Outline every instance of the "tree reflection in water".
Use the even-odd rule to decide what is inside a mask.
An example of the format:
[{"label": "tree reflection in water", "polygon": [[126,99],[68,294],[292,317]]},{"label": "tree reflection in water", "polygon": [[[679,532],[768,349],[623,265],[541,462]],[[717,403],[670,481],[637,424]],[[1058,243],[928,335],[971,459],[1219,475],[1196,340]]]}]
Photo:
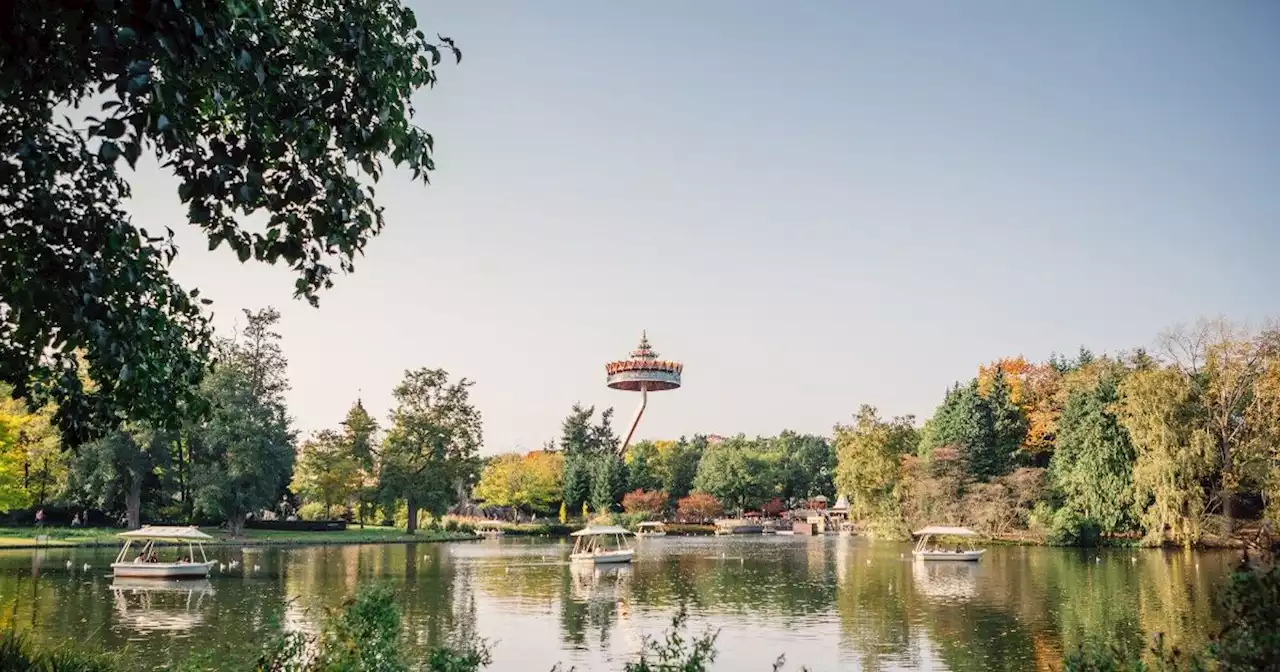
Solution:
[{"label": "tree reflection in water", "polygon": [[[466,545],[426,544],[257,549],[249,555],[262,569],[214,572],[208,592],[152,594],[114,591],[107,570],[79,571],[83,564],[107,568],[115,549],[0,551],[0,628],[14,628],[55,644],[71,639],[98,649],[126,648],[156,665],[179,660],[194,651],[210,651],[226,669],[244,668],[275,628],[311,630],[365,581],[386,580],[396,583],[412,648],[418,650],[475,636],[498,641],[492,672],[502,672],[564,661],[584,669],[617,664],[639,646],[640,633],[659,634],[680,607],[688,609],[693,628],[724,627],[719,644],[724,665],[766,665],[783,652],[791,665],[823,669],[856,665],[863,669],[1046,669],[1059,666],[1063,653],[1087,641],[1138,649],[1152,631],[1166,632],[1171,642],[1190,647],[1204,642],[1214,627],[1213,591],[1233,564],[1232,553],[996,547],[977,564],[914,563],[906,546],[833,537],[667,538],[648,540],[633,566],[617,568],[573,567],[567,561],[568,547],[562,541],[509,538]],[[239,549],[218,549],[219,560],[245,557]]]}]

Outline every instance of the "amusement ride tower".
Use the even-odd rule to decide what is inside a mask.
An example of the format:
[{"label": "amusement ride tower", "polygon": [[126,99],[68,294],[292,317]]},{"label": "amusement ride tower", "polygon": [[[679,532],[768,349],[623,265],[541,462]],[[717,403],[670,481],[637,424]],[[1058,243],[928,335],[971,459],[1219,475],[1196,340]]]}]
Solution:
[{"label": "amusement ride tower", "polygon": [[624,452],[629,444],[646,407],[648,392],[676,389],[680,387],[683,364],[679,362],[658,360],[658,354],[653,351],[647,339],[647,334],[642,331],[642,338],[637,348],[631,352],[629,359],[610,362],[606,364],[607,386],[613,389],[640,392],[641,402],[620,449]]}]

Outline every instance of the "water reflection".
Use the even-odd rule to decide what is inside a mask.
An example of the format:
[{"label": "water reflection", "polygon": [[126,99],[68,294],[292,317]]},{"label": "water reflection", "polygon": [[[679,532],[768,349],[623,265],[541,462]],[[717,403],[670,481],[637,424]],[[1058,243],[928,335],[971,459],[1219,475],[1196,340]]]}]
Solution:
[{"label": "water reflection", "polygon": [[207,580],[182,581],[182,582],[124,578],[114,578],[110,586],[116,617],[115,626],[142,634],[156,631],[173,632],[190,630],[204,620],[206,612],[202,609],[206,597],[212,596],[215,592],[212,583]]},{"label": "water reflection", "polygon": [[616,669],[639,648],[642,635],[659,635],[676,609],[687,608],[693,629],[721,628],[719,669],[765,669],[782,652],[792,668],[1015,670],[1060,668],[1062,652],[1089,641],[1139,649],[1150,631],[1164,631],[1176,643],[1193,646],[1205,641],[1214,627],[1213,588],[1233,563],[1233,554],[995,547],[978,563],[923,563],[911,561],[908,547],[840,537],[704,538],[646,539],[633,566],[570,565],[567,545],[561,540],[495,539],[477,543],[242,549],[219,549],[219,562],[238,564],[202,582],[157,587],[112,580],[106,573],[113,549],[72,549],[0,552],[0,628],[12,627],[56,643],[70,638],[106,650],[128,647],[158,664],[183,659],[194,650],[206,651],[227,669],[245,669],[268,634],[282,629],[312,631],[363,582],[386,579],[398,585],[409,642],[416,650],[478,636],[496,642],[494,671],[548,669],[557,661],[583,669]]}]

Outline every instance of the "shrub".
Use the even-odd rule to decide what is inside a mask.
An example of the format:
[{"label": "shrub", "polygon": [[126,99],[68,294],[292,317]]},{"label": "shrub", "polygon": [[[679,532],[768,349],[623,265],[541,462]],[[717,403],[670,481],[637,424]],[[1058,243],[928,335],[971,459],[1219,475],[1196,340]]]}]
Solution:
[{"label": "shrub", "polygon": [[723,514],[723,507],[717,499],[709,494],[701,492],[695,492],[677,501],[677,512],[680,520],[684,522],[704,522]]},{"label": "shrub", "polygon": [[667,505],[668,499],[666,493],[659,491],[637,489],[623,496],[622,505],[625,512],[629,514],[642,514],[648,516],[653,516],[662,512]]},{"label": "shrub", "polygon": [[308,521],[327,520],[328,516],[324,504],[317,502],[308,502],[299,507],[297,514],[300,519]]},{"label": "shrub", "polygon": [[24,635],[8,630],[0,633],[0,669],[9,672],[111,672],[124,669],[117,658],[107,655],[62,648],[55,651],[37,650]]},{"label": "shrub", "polygon": [[1047,539],[1049,543],[1062,546],[1097,546],[1100,539],[1100,528],[1096,522],[1082,516],[1071,508],[1063,507],[1054,512]]},{"label": "shrub", "polygon": [[659,640],[644,636],[639,656],[636,661],[626,663],[624,668],[626,672],[666,672],[670,671],[693,672],[703,672],[714,662],[716,655],[715,643],[719,632],[707,632],[690,640],[684,634],[687,618],[683,609],[673,617],[671,629]]}]

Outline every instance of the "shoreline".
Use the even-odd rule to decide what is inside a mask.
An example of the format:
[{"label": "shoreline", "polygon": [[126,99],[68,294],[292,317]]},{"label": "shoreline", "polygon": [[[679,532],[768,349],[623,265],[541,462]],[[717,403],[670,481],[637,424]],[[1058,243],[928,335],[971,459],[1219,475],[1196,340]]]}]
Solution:
[{"label": "shoreline", "polygon": [[[338,532],[304,532],[298,533],[263,530],[245,530],[249,534],[239,537],[218,536],[215,531],[213,539],[203,542],[204,547],[329,546],[348,545],[466,542],[484,539],[479,535],[462,532],[442,532],[420,533],[413,536],[395,533],[385,530],[350,530]],[[122,542],[117,536],[118,532],[107,532],[96,535],[75,536],[38,540],[33,536],[7,536],[0,533],[0,551],[11,550],[27,550],[119,547]],[[158,541],[155,545],[164,547],[185,546],[185,542]]]}]

